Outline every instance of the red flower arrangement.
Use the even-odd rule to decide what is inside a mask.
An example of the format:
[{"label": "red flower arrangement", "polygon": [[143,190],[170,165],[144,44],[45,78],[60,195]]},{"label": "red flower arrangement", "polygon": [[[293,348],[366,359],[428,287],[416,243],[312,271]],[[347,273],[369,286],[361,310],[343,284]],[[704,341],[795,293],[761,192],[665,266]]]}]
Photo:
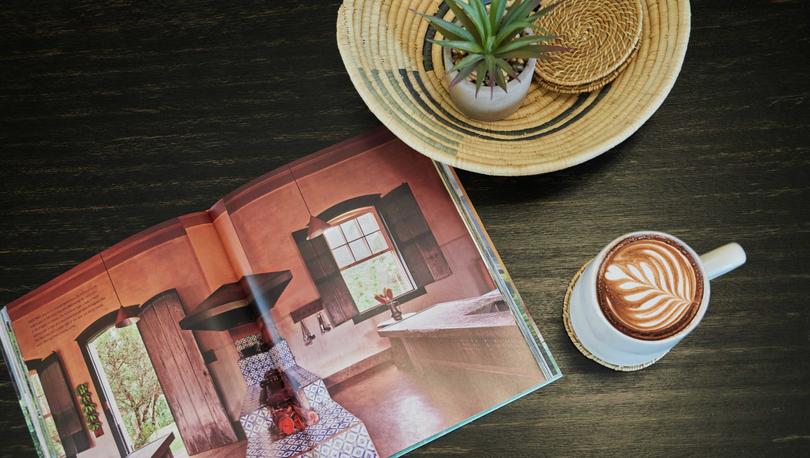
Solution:
[{"label": "red flower arrangement", "polygon": [[393,292],[391,288],[386,287],[381,294],[375,294],[374,297],[378,302],[384,305],[388,305],[389,309],[391,312],[392,318],[396,321],[402,320],[402,314],[399,308],[398,302],[394,300]]},{"label": "red flower arrangement", "polygon": [[384,289],[382,294],[375,294],[374,297],[376,300],[382,304],[388,304],[392,299],[393,301],[393,292],[391,288],[384,288]]}]

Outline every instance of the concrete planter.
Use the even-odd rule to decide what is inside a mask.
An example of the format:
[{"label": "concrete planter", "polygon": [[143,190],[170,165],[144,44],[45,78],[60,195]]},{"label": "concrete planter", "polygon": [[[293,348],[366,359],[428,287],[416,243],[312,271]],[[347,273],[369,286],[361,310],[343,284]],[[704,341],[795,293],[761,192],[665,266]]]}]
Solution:
[{"label": "concrete planter", "polygon": [[[466,115],[471,118],[483,121],[495,121],[503,119],[515,112],[519,108],[529,91],[537,60],[533,58],[528,60],[524,70],[519,74],[518,78],[508,82],[506,91],[496,86],[492,92],[489,87],[483,86],[479,91],[477,97],[475,84],[466,79],[449,88],[450,97],[455,106]],[[445,68],[447,70],[452,68],[451,52],[449,48],[443,48],[443,57]],[[446,73],[448,86],[458,72]],[[527,33],[533,33],[527,29]]]}]

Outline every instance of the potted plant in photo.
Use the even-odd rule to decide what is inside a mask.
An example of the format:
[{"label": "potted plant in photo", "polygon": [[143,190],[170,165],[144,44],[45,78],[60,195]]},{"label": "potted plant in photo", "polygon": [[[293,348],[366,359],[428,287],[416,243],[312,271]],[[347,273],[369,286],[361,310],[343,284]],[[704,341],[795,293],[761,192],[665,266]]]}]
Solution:
[{"label": "potted plant in photo", "polygon": [[375,294],[374,297],[380,304],[387,305],[391,313],[392,317],[395,321],[401,321],[403,317],[402,313],[399,307],[399,304],[394,298],[393,292],[391,288],[385,287],[383,290],[382,294]]},{"label": "potted plant in photo", "polygon": [[92,395],[89,390],[89,386],[87,383],[83,383],[77,386],[76,391],[78,395],[87,424],[87,427],[94,433],[95,437],[100,437],[103,433],[102,425],[99,416],[96,403],[92,399]]},{"label": "potted plant in photo", "polygon": [[500,120],[515,112],[528,94],[537,59],[553,51],[562,51],[563,47],[541,44],[555,38],[548,34],[536,34],[533,29],[536,21],[553,8],[555,4],[537,10],[541,0],[515,0],[507,6],[507,0],[492,0],[487,6],[484,0],[444,0],[456,18],[451,22],[437,16],[422,15],[443,38],[431,42],[443,47],[443,57],[449,88],[450,98],[460,111],[472,118],[487,121]]}]

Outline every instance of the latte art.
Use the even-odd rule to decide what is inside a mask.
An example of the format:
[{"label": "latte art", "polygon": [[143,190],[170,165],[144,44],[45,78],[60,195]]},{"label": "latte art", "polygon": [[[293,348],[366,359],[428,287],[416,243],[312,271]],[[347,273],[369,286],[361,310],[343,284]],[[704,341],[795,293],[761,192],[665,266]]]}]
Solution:
[{"label": "latte art", "polygon": [[606,318],[620,331],[633,337],[648,340],[658,340],[674,335],[687,327],[699,309],[703,294],[703,280],[695,261],[689,253],[676,241],[653,235],[648,235],[625,240],[616,245],[608,254],[600,267],[597,283],[597,291],[600,307]]}]

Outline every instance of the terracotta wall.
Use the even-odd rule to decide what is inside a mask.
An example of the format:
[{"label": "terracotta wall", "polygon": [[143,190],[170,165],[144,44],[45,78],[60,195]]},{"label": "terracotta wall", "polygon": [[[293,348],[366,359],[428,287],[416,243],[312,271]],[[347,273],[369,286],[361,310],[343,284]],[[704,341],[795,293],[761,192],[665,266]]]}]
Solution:
[{"label": "terracotta wall", "polygon": [[[213,225],[209,223],[188,228],[185,236],[174,239],[110,268],[111,275],[123,302],[142,304],[158,293],[170,289],[176,289],[188,313],[220,285],[237,280],[224,252]],[[214,351],[217,361],[208,365],[211,375],[218,387],[227,411],[232,420],[238,420],[245,389],[244,381],[236,363],[238,355],[227,332],[207,331],[196,331],[196,335],[201,351]]]},{"label": "terracotta wall", "polygon": [[[146,231],[111,248],[102,253],[117,291],[124,305],[141,304],[166,289],[176,289],[188,311],[223,283],[235,281],[236,277],[214,227],[206,212],[177,219]],[[94,394],[100,391],[93,384],[76,337],[97,319],[118,308],[118,303],[100,257],[96,256],[8,306],[13,328],[24,359],[42,358],[55,351],[60,355],[70,384],[74,387],[81,383],[89,383]],[[196,332],[201,351],[213,350],[218,360],[208,367],[231,417],[237,419],[245,389],[244,382],[236,364],[238,356],[227,332]],[[84,457],[105,457],[118,454],[109,426],[109,419],[103,418],[105,435],[92,439],[95,446],[80,455]],[[67,320],[73,323],[62,328],[58,334],[37,344],[31,328],[44,315],[53,320]],[[92,295],[97,296],[100,305],[78,316],[59,316],[64,312],[66,299]]]},{"label": "terracotta wall", "polygon": [[408,302],[402,307],[404,312],[419,311],[438,302],[477,295],[489,289],[482,270],[478,253],[430,160],[414,152],[398,141],[390,141],[383,145],[352,156],[339,155],[336,163],[320,163],[319,170],[312,170],[312,164],[302,164],[292,169],[302,193],[291,180],[241,206],[230,214],[224,213],[217,218],[218,228],[232,226],[243,248],[251,272],[291,270],[294,278],[273,310],[278,327],[287,340],[299,364],[323,378],[390,347],[388,341],[377,336],[376,324],[391,317],[386,312],[356,325],[350,321],[321,336],[314,316],[306,319],[307,327],[318,336],[310,346],[304,346],[300,326],[292,322],[290,312],[318,298],[318,293],[308,274],[291,233],[306,226],[309,216],[306,205],[316,214],[344,200],[361,195],[386,193],[404,182],[408,182],[453,272],[452,276],[427,286],[427,294]]},{"label": "terracotta wall", "polygon": [[[216,384],[229,416],[232,421],[238,421],[246,391],[246,385],[237,364],[239,357],[232,340],[227,332],[205,331],[199,331],[195,333],[202,348],[213,350],[217,360],[207,365]],[[200,269],[206,280],[207,286],[203,299],[223,284],[237,281],[240,276],[235,273],[230,263],[228,256],[213,224],[203,224],[189,227],[186,230],[189,242],[197,258]],[[195,306],[199,301],[192,303],[185,302],[186,307]]]},{"label": "terracotta wall", "polygon": [[[300,365],[324,378],[388,348],[390,343],[375,332],[378,323],[389,318],[387,312],[355,325],[350,321],[321,336],[314,316],[304,320],[317,337],[312,345],[304,346],[299,325],[293,323],[289,313],[319,297],[292,237],[292,232],[304,228],[310,217],[301,193],[315,215],[343,200],[366,194],[384,194],[404,182],[408,182],[454,274],[426,287],[427,293],[403,305],[403,312],[419,311],[438,302],[481,294],[491,288],[476,249],[431,162],[385,133],[389,139],[381,145],[361,148],[340,146],[316,155],[318,162],[308,157],[292,166],[301,194],[287,169],[263,176],[264,188],[249,184],[215,205],[210,211],[177,218],[124,241],[102,253],[124,305],[141,304],[166,289],[176,289],[188,312],[221,285],[249,273],[291,270],[294,277],[272,312],[279,329],[286,338]],[[119,306],[98,255],[8,306],[14,330],[25,359],[43,358],[54,351],[60,354],[71,386],[92,381],[75,337],[93,322]],[[208,367],[231,418],[237,421],[246,386],[236,363],[238,356],[228,332],[195,332],[202,351],[213,350],[217,360]],[[31,327],[37,316],[59,317],[68,296],[85,296],[93,286],[101,306],[79,316],[42,344],[34,344]],[[105,418],[104,433],[82,457],[108,456],[115,446]],[[249,326],[233,331],[237,336],[255,331]],[[239,205],[232,205],[241,197]]]},{"label": "terracotta wall", "polygon": [[[12,319],[12,324],[23,359],[28,360],[44,358],[53,352],[58,353],[72,389],[82,383],[90,383],[92,393],[98,393],[97,388],[93,386],[90,374],[75,338],[89,325],[102,316],[116,309],[118,305],[108,279],[101,266],[100,258],[94,257],[73,269],[73,273],[88,272],[89,277],[80,279],[80,283],[66,286],[67,281],[52,283],[51,289],[61,288],[65,292],[38,303],[36,296],[30,297],[30,301],[17,301],[9,305],[9,313]],[[75,295],[78,289],[85,291],[94,291],[103,305],[97,312],[74,321],[65,331],[37,345],[33,333],[33,328],[41,325],[42,321],[46,317],[59,319],[59,310],[64,307],[66,298]],[[117,451],[106,417],[103,421],[104,435],[98,438],[90,436],[93,446],[79,456],[86,457],[110,457],[110,450]],[[18,315],[15,310],[28,312],[23,315]],[[98,401],[97,395],[93,400]]]}]

